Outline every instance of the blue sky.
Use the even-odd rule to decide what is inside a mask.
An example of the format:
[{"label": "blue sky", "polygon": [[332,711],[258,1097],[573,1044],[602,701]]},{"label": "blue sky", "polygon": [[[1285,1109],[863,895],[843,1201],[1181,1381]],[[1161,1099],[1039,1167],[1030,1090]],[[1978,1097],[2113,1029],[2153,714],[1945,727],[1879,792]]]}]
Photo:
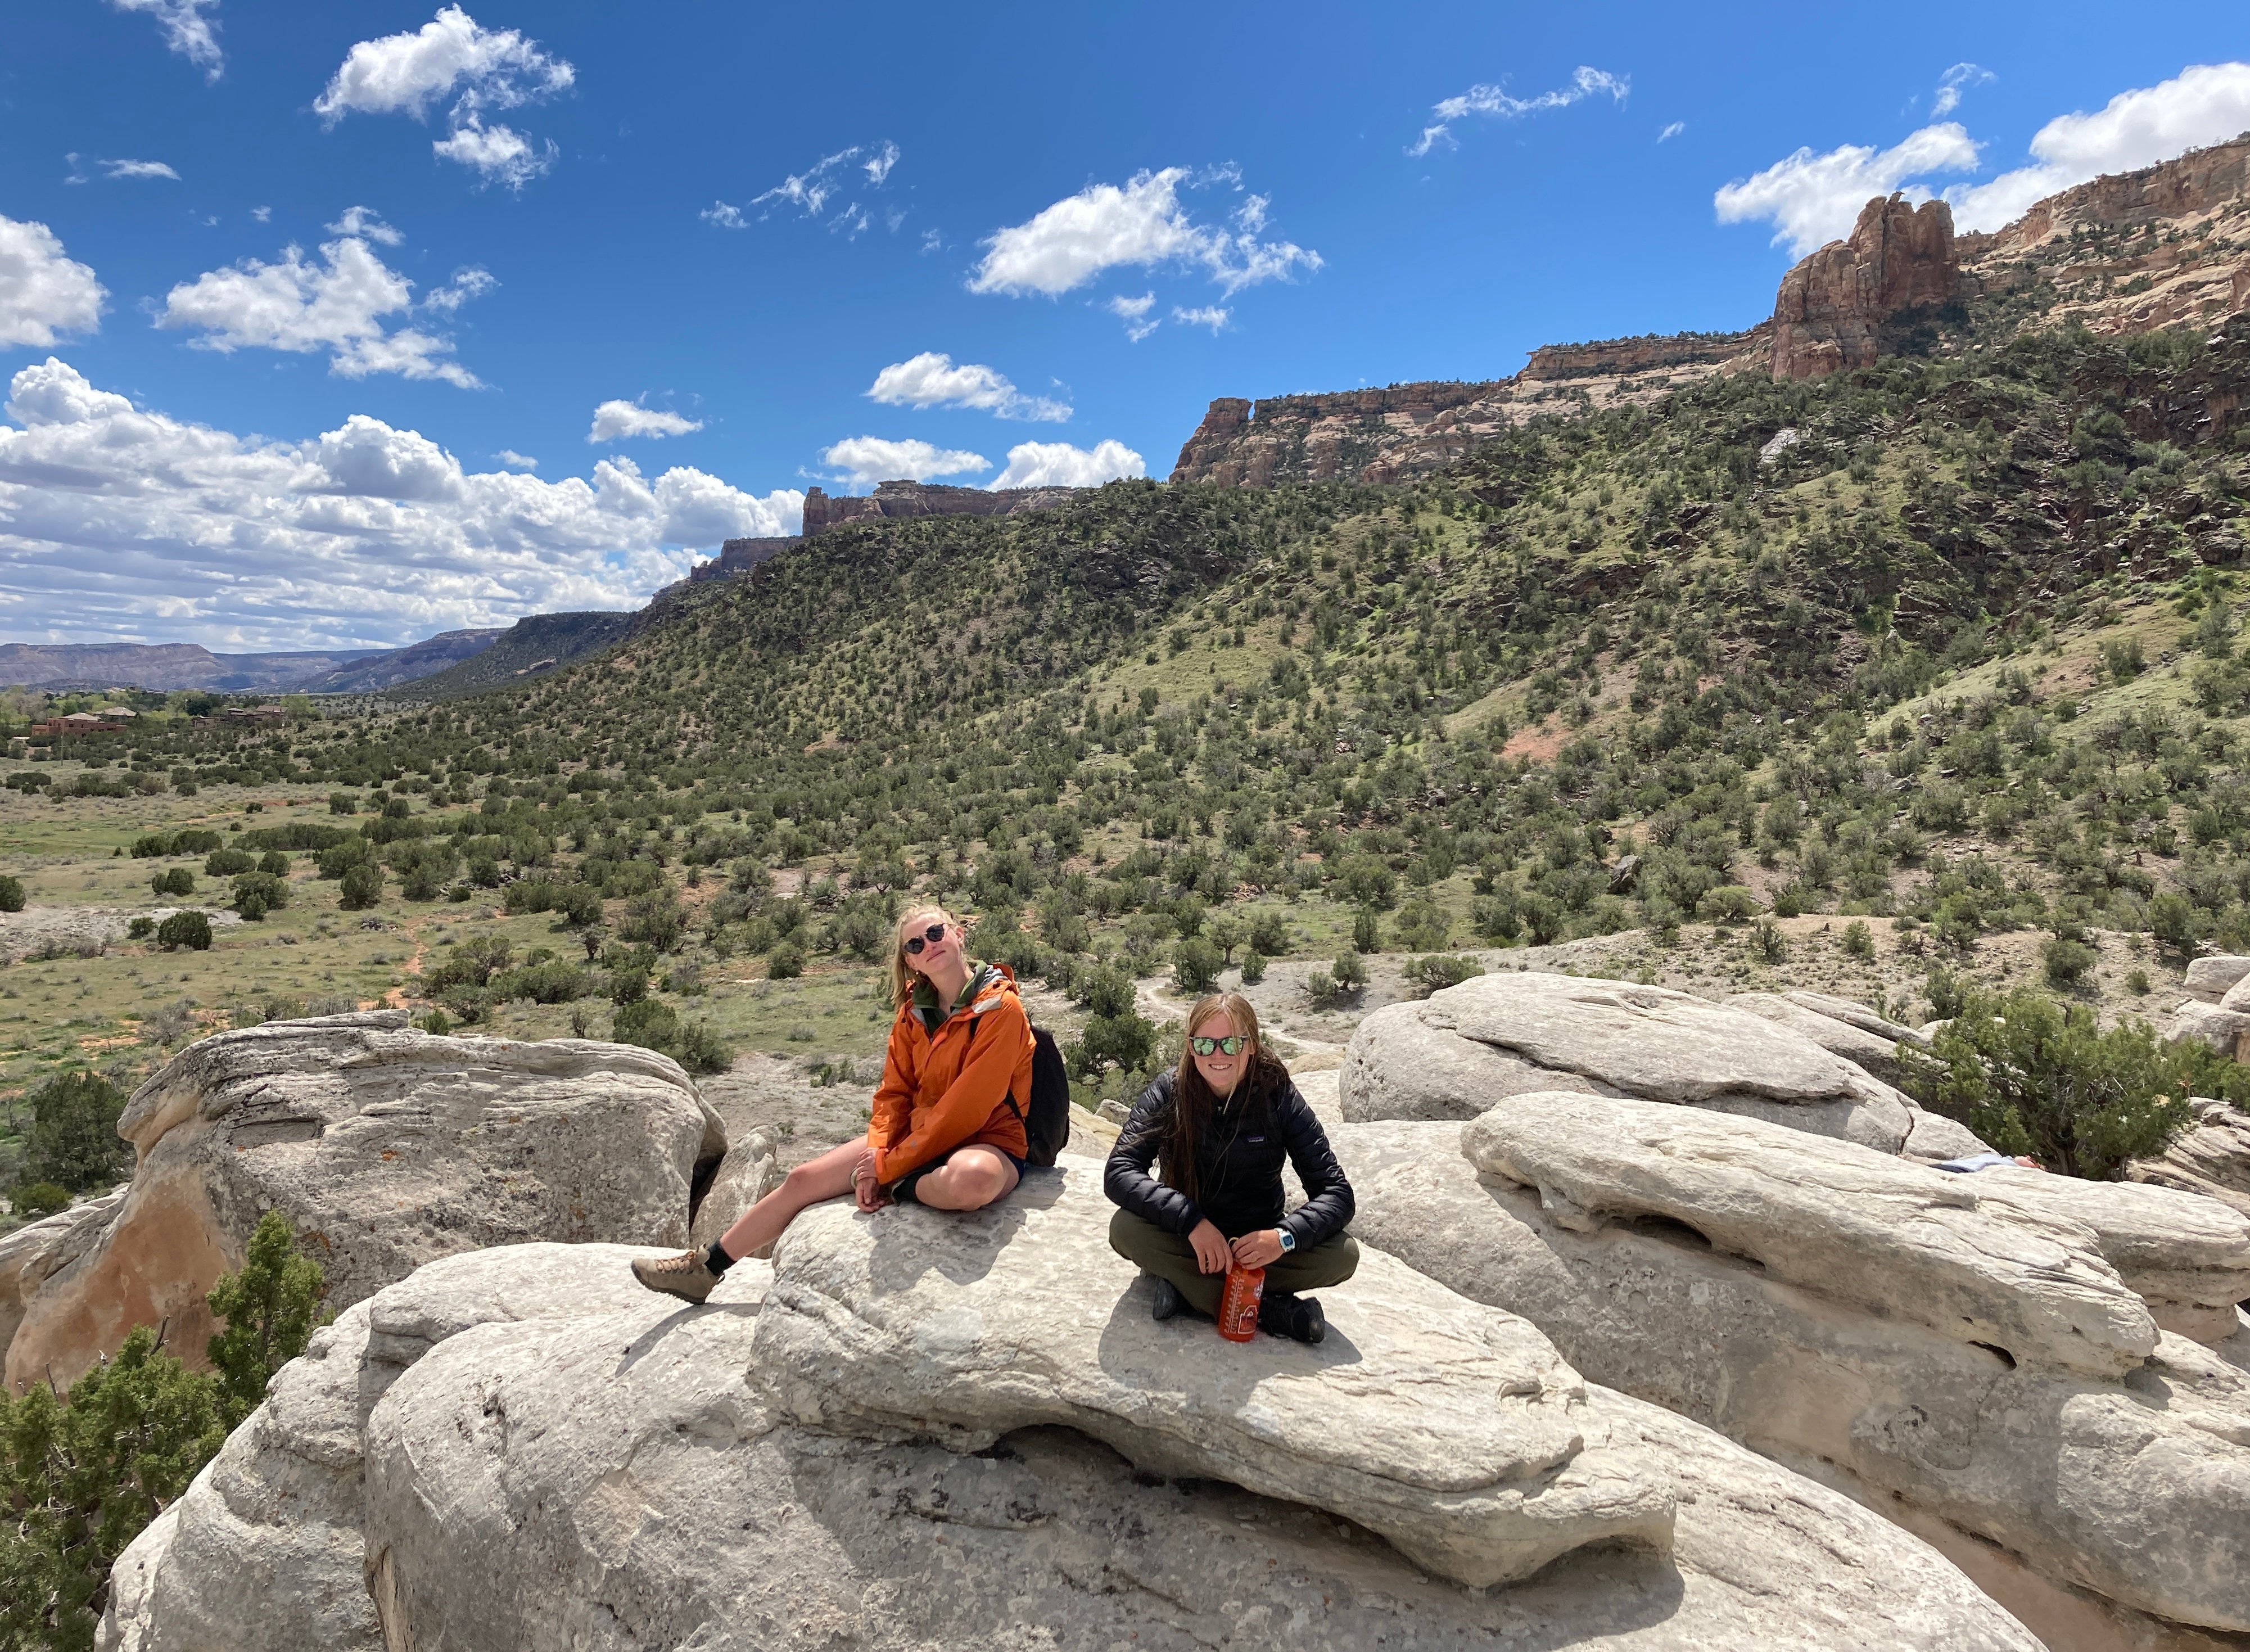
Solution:
[{"label": "blue sky", "polygon": [[912,472],[967,485],[1165,473],[1211,397],[1509,374],[1538,343],[1752,323],[1797,248],[1842,231],[1867,196],[1894,186],[1953,191],[1960,215],[2000,220],[2046,188],[2250,128],[2250,24],[2239,4],[2143,8],[2128,31],[2093,5],[1846,8],[1389,5],[756,9],[737,5],[279,4],[259,0],[14,0],[0,26],[0,378],[14,381],[0,430],[0,637],[18,640],[184,640],[221,648],[383,644],[553,608],[632,605],[731,533],[790,530],[803,489]]}]

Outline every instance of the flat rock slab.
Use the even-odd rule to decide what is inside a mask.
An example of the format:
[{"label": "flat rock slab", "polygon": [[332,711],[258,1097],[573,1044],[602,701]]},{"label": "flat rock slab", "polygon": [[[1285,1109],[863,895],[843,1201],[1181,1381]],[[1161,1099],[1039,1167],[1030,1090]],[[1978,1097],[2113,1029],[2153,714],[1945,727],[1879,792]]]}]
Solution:
[{"label": "flat rock slab", "polygon": [[343,1309],[445,1255],[538,1239],[684,1245],[695,1169],[724,1154],[725,1131],[677,1064],[649,1050],[586,1040],[526,1041],[438,1037],[408,1026],[403,1012],[374,1012],[274,1023],[215,1035],[190,1047],[135,1092],[118,1128],[140,1155],[132,1183],[106,1229],[83,1255],[45,1278],[6,1351],[6,1381],[18,1391],[35,1375],[67,1382],[119,1344],[134,1324],[169,1323],[171,1345],[198,1352],[214,1328],[204,1299],[222,1272],[237,1267],[263,1213],[282,1211],[324,1265],[332,1306]]},{"label": "flat rock slab", "polygon": [[[1667,1412],[1603,1390],[1589,1391],[1586,1411],[1605,1451],[1662,1463],[1681,1503],[1674,1550],[1599,1546],[1567,1553],[1527,1582],[1480,1593],[1427,1575],[1334,1514],[1205,1479],[1160,1480],[1073,1429],[1039,1427],[1008,1433],[986,1454],[966,1457],[921,1440],[836,1434],[797,1426],[764,1402],[756,1373],[767,1306],[728,1298],[733,1273],[710,1304],[588,1303],[581,1317],[551,1319],[528,1303],[519,1323],[476,1325],[440,1343],[390,1387],[368,1422],[364,1554],[390,1646],[510,1652],[863,1647],[894,1652],[1041,1652],[1128,1646],[1159,1652],[1358,1652],[1388,1644],[1423,1652],[2037,1652],[2037,1642],[1930,1549],[1855,1503]],[[184,1652],[185,1640],[143,1645],[119,1638],[111,1652]],[[160,1577],[182,1560],[148,1555]]]},{"label": "flat rock slab", "polygon": [[[1793,1032],[1888,1082],[1895,1083],[1901,1072],[1897,1054],[1898,1034],[1881,1033],[1801,1002],[1809,994],[1749,992],[1732,995],[1726,1001],[1727,1007],[1740,1009]],[[1849,1001],[1832,999],[1828,1002],[1843,1006]]]},{"label": "flat rock slab", "polygon": [[1895,1153],[1905,1145],[1918,1115],[1907,1098],[1863,1068],[1796,1031],[1748,1012],[1656,986],[1527,971],[1502,971],[1473,978],[1418,1003],[1391,1006],[1368,1017],[1351,1038],[1341,1081],[1344,1115],[1353,1121],[1473,1117],[1513,1095],[1570,1089],[1681,1104],[1767,1120]]},{"label": "flat rock slab", "polygon": [[759,1381],[797,1421],[840,1432],[901,1429],[973,1451],[1023,1426],[1064,1424],[1101,1439],[1151,1470],[1225,1479],[1255,1491],[1325,1509],[1378,1531],[1429,1571],[1479,1586],[1526,1577],[1562,1554],[1592,1543],[1669,1544],[1674,1501],[1656,1466],[1589,1444],[1583,1386],[1543,1335],[1520,1318],[1470,1303],[1384,1255],[1369,1255],[1353,1282],[1321,1294],[1332,1329],[1317,1350],[1267,1338],[1231,1345],[1194,1316],[1155,1324],[1135,1268],[1110,1250],[1099,1164],[1068,1158],[994,1209],[963,1217],[912,1207],[866,1215],[839,1202],[807,1211],[781,1240],[757,1344]]},{"label": "flat rock slab", "polygon": [[1957,1339],[2000,1348],[2013,1360],[2115,1378],[2136,1366],[2157,1347],[2157,1328],[2145,1303],[2122,1282],[2089,1227],[2019,1202],[1989,1209],[1969,1177],[1951,1176],[1849,1144],[1748,1119],[1712,1117],[1694,1109],[1561,1093],[1518,1097],[1464,1127],[1460,1150],[1480,1170],[1538,1190],[1543,1204],[1563,1225],[1596,1226],[1607,1218],[1659,1217],[1683,1224],[1719,1249],[1756,1260],[1770,1273],[1880,1314],[1915,1321]]}]

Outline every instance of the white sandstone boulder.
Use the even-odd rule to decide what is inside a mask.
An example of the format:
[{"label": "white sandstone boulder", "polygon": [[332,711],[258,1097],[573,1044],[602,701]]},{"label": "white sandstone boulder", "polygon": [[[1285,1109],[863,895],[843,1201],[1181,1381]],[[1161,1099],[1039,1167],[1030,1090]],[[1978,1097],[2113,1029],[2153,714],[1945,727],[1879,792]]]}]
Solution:
[{"label": "white sandstone boulder", "polygon": [[2250,956],[2220,954],[2196,958],[2186,968],[2184,986],[2191,997],[2206,1003],[2218,1004],[2246,977],[2250,977]]},{"label": "white sandstone boulder", "polygon": [[[1535,1187],[1480,1171],[1460,1151],[1463,1125],[1390,1123],[1340,1126],[1330,1136],[1357,1195],[1353,1232],[1465,1295],[1531,1318],[1588,1379],[1657,1403],[1846,1490],[1940,1545],[2053,1645],[2212,1652],[2209,1633],[2241,1634],[2250,1612],[2250,1329],[2214,1349],[2161,1333],[2149,1358],[2115,1379],[2010,1358],[1934,1317],[1895,1271],[1914,1264],[1904,1240],[1878,1238],[1856,1260],[1839,1235],[1875,1221],[1888,1201],[1828,1213],[1860,1198],[1851,1187],[1802,1199],[1791,1220],[1822,1266],[1784,1256],[1778,1268],[1726,1248],[1739,1198],[1766,1174],[1794,1173],[1797,1161],[1752,1155],[1743,1176],[1714,1177],[1708,1198],[1667,1217],[1650,1199],[1591,1225],[1563,1226]],[[2102,1235],[2086,1221],[2065,1247],[2043,1213],[2025,1244],[2070,1250],[2067,1270],[2081,1281],[2105,1272]],[[1837,1151],[1851,1150],[1737,1121],[1646,1106],[1642,1112]],[[1986,1177],[1950,1178],[1861,1154],[1875,1168],[1974,1190]],[[2003,1199],[1986,1208],[1992,1227],[2026,1220]],[[1561,1094],[1556,1108],[1628,1106]],[[1703,1176],[1690,1167],[1670,1174],[1681,1187]],[[1586,1119],[1585,1139],[1598,1147],[1600,1120]],[[1968,1266],[1965,1247],[1946,1267]]]},{"label": "white sandstone boulder", "polygon": [[1922,1116],[1907,1096],[1800,1033],[1747,1012],[1654,985],[1540,973],[1503,971],[1472,978],[1422,1001],[1385,1006],[1366,1018],[1351,1039],[1341,1079],[1344,1116],[1354,1121],[1474,1117],[1512,1095],[1556,1090],[1637,1097],[1768,1120],[1895,1153],[1906,1147]]},{"label": "white sandstone boulder", "polygon": [[325,1267],[330,1304],[345,1308],[445,1255],[537,1238],[684,1245],[695,1171],[724,1155],[724,1128],[672,1060],[633,1047],[569,1040],[529,1043],[434,1036],[408,1026],[404,1012],[376,1012],[281,1022],[216,1035],[190,1047],[135,1091],[118,1127],[139,1154],[134,1178],[103,1231],[75,1260],[49,1274],[28,1299],[6,1355],[5,1380],[17,1391],[35,1375],[66,1384],[140,1324],[169,1324],[169,1344],[197,1357],[214,1327],[203,1300],[221,1273],[240,1266],[247,1241],[266,1210],[283,1211]]},{"label": "white sandstone boulder", "polygon": [[[759,1652],[776,1646],[861,1646],[922,1652],[1226,1645],[1243,1652],[1345,1652],[1392,1642],[1434,1652],[1510,1646],[1627,1652],[2037,1652],[2039,1643],[1933,1550],[1850,1501],[1662,1409],[1591,1386],[1577,1401],[1578,1462],[1618,1465],[1617,1494],[1637,1500],[1652,1473],[1677,1511],[1668,1552],[1644,1543],[1577,1547],[1527,1580],[1478,1592],[1422,1573],[1367,1530],[1322,1509],[1132,1464],[1073,1427],[1018,1427],[972,1455],[949,1449],[985,1432],[890,1403],[891,1421],[861,1421],[863,1355],[876,1371],[962,1370],[983,1322],[963,1262],[997,1272],[1001,1259],[962,1245],[898,1245],[961,1219],[909,1207],[793,1227],[780,1261],[811,1279],[864,1278],[880,1294],[830,1324],[852,1400],[818,1430],[793,1420],[802,1373],[763,1365],[770,1336],[803,1348],[801,1309],[784,1334],[768,1331],[767,1270],[742,1263],[700,1309],[639,1291],[616,1247],[522,1246],[437,1262],[346,1315],[316,1353],[290,1366],[225,1455],[120,1561],[100,1645],[108,1652],[280,1652],[280,1649]],[[1372,1415],[1398,1450],[1403,1400],[1354,1388],[1353,1327],[1380,1327],[1372,1308],[1411,1277],[1383,1258],[1365,1290],[1329,1292],[1338,1329],[1322,1350],[1221,1346],[1207,1322],[1148,1322],[1141,1292],[1101,1264],[1114,1312],[1094,1329],[1094,1362],[1147,1345],[1297,1360],[1316,1377],[1261,1364],[1234,1420],[1211,1419],[1242,1449],[1329,1468],[1367,1457],[1349,1421]],[[1495,1351],[1456,1324],[1467,1363],[1433,1365],[1422,1378],[1438,1420],[1526,1398],[1486,1386]],[[1059,1190],[1046,1214],[1081,1217],[1086,1234],[1009,1230],[1011,1246],[1058,1245],[1057,1272],[1081,1282],[1108,1206]],[[987,1418],[1053,1393],[1057,1379],[1018,1325],[1024,1365],[986,1369]],[[1261,1398],[1290,1380],[1342,1390],[1327,1440]],[[1440,1294],[1462,1324],[1504,1330],[1504,1358],[1559,1379],[1521,1321]],[[957,1383],[935,1386],[947,1411],[970,1404]],[[909,1300],[938,1310],[917,1328],[901,1317]],[[1026,1185],[1091,1179],[1089,1164]],[[1160,1367],[1154,1410],[1181,1386]]]}]

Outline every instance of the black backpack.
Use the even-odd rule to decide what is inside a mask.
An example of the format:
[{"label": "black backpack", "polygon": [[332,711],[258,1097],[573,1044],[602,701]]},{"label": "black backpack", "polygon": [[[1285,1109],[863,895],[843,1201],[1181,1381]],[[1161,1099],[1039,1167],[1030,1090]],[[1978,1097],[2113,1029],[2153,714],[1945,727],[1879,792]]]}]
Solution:
[{"label": "black backpack", "polygon": [[1034,1166],[1051,1167],[1069,1140],[1071,1102],[1067,1070],[1056,1040],[1051,1033],[1035,1026],[1032,1029],[1035,1045],[1032,1066],[1029,1111],[1018,1105],[1011,1093],[1006,1099],[1025,1129],[1027,1142],[1026,1162]]},{"label": "black backpack", "polygon": [[[1034,1042],[1028,1110],[1011,1092],[1003,1098],[1025,1128],[1027,1143],[1025,1162],[1032,1167],[1052,1167],[1068,1142],[1071,1123],[1071,1104],[1068,1073],[1059,1047],[1052,1033],[1034,1025],[1031,1026]],[[981,1018],[970,1026],[969,1037],[973,1040]]]}]

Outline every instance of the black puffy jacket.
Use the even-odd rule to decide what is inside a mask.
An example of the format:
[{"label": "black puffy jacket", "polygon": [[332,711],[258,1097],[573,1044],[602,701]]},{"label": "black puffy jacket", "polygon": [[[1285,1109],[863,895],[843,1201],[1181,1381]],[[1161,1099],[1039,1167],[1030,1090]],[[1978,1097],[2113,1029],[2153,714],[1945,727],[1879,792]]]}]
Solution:
[{"label": "black puffy jacket", "polygon": [[[1174,1102],[1175,1074],[1166,1070],[1151,1082],[1123,1126],[1105,1168],[1105,1191],[1115,1204],[1165,1230],[1184,1236],[1206,1217],[1230,1240],[1256,1230],[1280,1227],[1294,1233],[1299,1248],[1310,1249],[1342,1231],[1355,1213],[1354,1195],[1315,1116],[1292,1082],[1260,1101],[1244,1095],[1246,1084],[1218,1107],[1197,1149],[1197,1200],[1158,1180],[1153,1173]],[[1308,1202],[1286,1216],[1281,1173],[1285,1153],[1307,1192]]]}]

